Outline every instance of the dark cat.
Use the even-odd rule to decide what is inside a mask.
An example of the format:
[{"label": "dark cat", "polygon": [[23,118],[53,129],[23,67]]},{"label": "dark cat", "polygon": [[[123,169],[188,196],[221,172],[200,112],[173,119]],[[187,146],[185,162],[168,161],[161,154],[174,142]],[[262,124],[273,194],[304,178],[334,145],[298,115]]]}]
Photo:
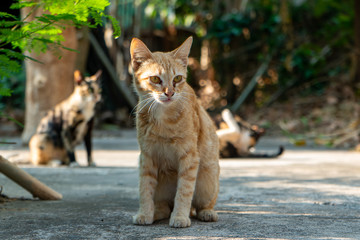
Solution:
[{"label": "dark cat", "polygon": [[243,120],[237,116],[234,117],[228,109],[226,109],[222,112],[221,119],[215,119],[215,122],[218,129],[217,134],[219,138],[220,144],[220,157],[225,158],[238,158],[242,157],[251,158],[273,158],[277,157],[282,154],[284,149],[280,145],[278,152],[274,153],[256,153],[250,152],[255,146],[260,137],[265,133],[265,130],[255,125],[251,125]]},{"label": "dark cat", "polygon": [[94,122],[95,106],[101,99],[99,83],[98,80],[101,74],[101,69],[96,74],[90,77],[83,77],[79,71],[74,72],[75,87],[73,93],[66,99],[58,104],[52,109],[47,114],[40,122],[35,135],[31,139],[29,144],[31,155],[31,162],[36,165],[49,163],[50,160],[59,160],[64,164],[76,163],[74,151],[76,145],[84,140],[87,153],[88,165],[94,165],[91,154],[91,134]]}]

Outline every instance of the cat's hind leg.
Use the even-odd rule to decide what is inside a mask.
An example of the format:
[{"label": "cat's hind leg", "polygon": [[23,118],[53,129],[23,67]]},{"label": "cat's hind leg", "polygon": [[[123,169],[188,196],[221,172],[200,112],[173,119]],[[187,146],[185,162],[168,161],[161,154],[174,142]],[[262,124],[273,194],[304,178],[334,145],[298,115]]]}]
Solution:
[{"label": "cat's hind leg", "polygon": [[197,213],[197,217],[200,221],[209,222],[214,222],[218,221],[218,216],[214,209],[202,209]]},{"label": "cat's hind leg", "polygon": [[31,139],[29,143],[29,144],[31,159],[32,164],[37,165],[46,164],[50,161],[51,157],[52,147],[51,145],[47,143],[44,137],[40,135],[34,135]]}]

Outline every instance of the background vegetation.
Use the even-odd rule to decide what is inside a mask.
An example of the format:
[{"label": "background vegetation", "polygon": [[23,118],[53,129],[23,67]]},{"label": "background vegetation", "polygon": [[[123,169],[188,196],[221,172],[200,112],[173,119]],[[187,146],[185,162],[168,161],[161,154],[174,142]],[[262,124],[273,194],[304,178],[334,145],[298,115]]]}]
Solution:
[{"label": "background vegetation", "polygon": [[[97,15],[84,15],[81,9],[74,12],[67,10],[38,20],[45,25],[56,18],[66,18],[79,26],[85,24],[88,18],[93,18],[95,23],[104,23],[102,27],[91,30],[99,45],[91,44],[87,65],[87,70],[92,73],[94,68],[106,69],[104,78],[109,79],[103,87],[105,100],[98,118],[99,122],[121,127],[133,127],[132,117],[128,117],[134,105],[121,93],[121,86],[131,89],[131,74],[128,69],[129,57],[129,44],[132,37],[138,37],[145,41],[151,50],[169,51],[174,48],[190,35],[195,37],[189,68],[189,82],[196,90],[205,107],[214,115],[226,106],[252,123],[256,123],[269,128],[268,132],[275,134],[284,134],[292,138],[296,144],[303,144],[310,141],[320,144],[335,146],[352,146],[358,142],[359,104],[360,89],[359,62],[360,36],[357,26],[360,10],[355,1],[317,0],[279,0],[214,0],[149,0],[112,0],[105,12],[110,16],[108,20],[101,18],[102,8],[106,5],[105,1],[93,1],[103,6],[93,10]],[[15,74],[2,74],[0,95],[9,95],[3,88],[12,89],[12,97],[0,96],[0,107],[10,115],[17,109],[23,109],[24,73],[20,71]],[[4,15],[0,17],[8,22],[15,21],[12,26],[2,20],[1,45],[1,74],[4,69],[3,63],[15,58],[19,68],[22,58],[11,54],[16,51],[12,47],[23,49],[33,49],[31,42],[15,43],[14,26],[22,25],[17,15]],[[56,30],[50,28],[38,41],[46,43],[50,41],[58,42]],[[116,40],[112,34],[118,35],[119,29],[107,23],[117,19],[122,33]],[[99,48],[103,52],[111,67],[98,57]],[[118,83],[112,77],[112,70],[116,73]],[[40,45],[33,50],[43,51]],[[93,2],[91,1],[72,1],[76,2]],[[5,69],[9,69],[12,65],[7,65]]]}]

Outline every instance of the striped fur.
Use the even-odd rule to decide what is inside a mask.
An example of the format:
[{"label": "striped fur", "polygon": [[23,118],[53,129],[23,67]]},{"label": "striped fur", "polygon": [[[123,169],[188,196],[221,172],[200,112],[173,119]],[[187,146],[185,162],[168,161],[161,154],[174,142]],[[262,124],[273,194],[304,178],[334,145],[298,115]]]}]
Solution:
[{"label": "striped fur", "polygon": [[[134,84],[139,97],[139,102],[137,106],[136,120],[138,141],[141,149],[140,160],[140,174],[139,179],[140,207],[138,213],[133,219],[134,223],[142,225],[151,224],[157,220],[170,218],[170,227],[188,227],[191,223],[189,216],[191,208],[195,209],[197,218],[203,221],[218,221],[218,216],[213,209],[218,195],[219,187],[218,139],[215,132],[215,126],[206,112],[200,105],[192,88],[186,83],[188,55],[192,44],[192,37],[190,37],[178,48],[171,52],[150,52],[143,42],[137,39],[132,39],[131,48],[132,65],[134,72]],[[155,75],[160,79],[159,83],[151,81]]]}]

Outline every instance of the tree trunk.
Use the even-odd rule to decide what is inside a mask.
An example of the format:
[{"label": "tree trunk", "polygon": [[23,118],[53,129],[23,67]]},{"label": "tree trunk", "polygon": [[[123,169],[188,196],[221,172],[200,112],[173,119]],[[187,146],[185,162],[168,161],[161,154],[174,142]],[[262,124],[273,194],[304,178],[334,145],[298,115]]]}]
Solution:
[{"label": "tree trunk", "polygon": [[[25,54],[42,62],[44,64],[28,60],[25,61],[26,73],[26,82],[25,103],[26,107],[25,114],[25,127],[22,136],[22,140],[24,144],[28,143],[31,137],[35,132],[38,124],[41,119],[46,113],[50,109],[58,103],[68,97],[72,92],[74,87],[73,74],[76,58],[76,52],[60,49],[61,60],[50,51],[41,54],[31,53],[25,53]],[[77,47],[77,40],[75,27],[68,26],[63,32],[65,40],[63,45],[69,48],[76,49]],[[28,19],[31,20],[36,16],[40,16],[43,12],[39,9],[34,11]],[[21,10],[22,16],[26,16],[30,10],[28,7]]]},{"label": "tree trunk", "polygon": [[[85,74],[86,70],[86,68],[89,52],[90,46],[89,35],[89,31],[90,33],[89,27],[85,26],[81,27],[76,30],[77,40],[77,49],[79,52],[76,58],[75,69],[80,71],[81,73]],[[94,71],[98,71],[95,68]],[[93,74],[92,72],[89,74]]]}]

